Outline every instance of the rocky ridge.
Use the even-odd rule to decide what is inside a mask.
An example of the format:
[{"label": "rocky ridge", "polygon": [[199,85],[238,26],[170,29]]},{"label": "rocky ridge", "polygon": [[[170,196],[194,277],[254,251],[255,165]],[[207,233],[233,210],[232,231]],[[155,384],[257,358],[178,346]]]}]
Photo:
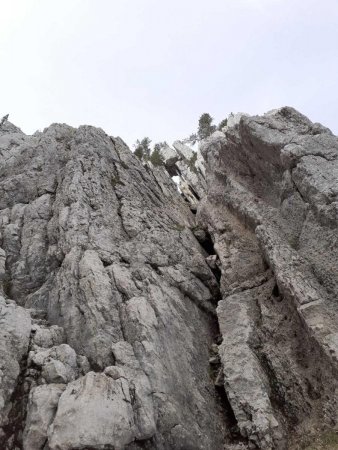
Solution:
[{"label": "rocky ridge", "polygon": [[[229,118],[227,127],[207,138],[198,154],[179,142],[161,150],[165,166],[142,165],[120,138],[111,137],[98,128],[83,126],[77,129],[58,123],[29,137],[6,120],[0,127],[0,338],[0,447],[7,450],[134,449],[297,449],[306,436],[336,429],[338,324],[336,300],[338,288],[337,211],[338,140],[327,128],[313,123],[292,108],[282,108],[261,116],[234,115]],[[180,176],[181,195],[170,177]]]},{"label": "rocky ridge", "polygon": [[177,177],[179,181],[178,184],[178,188],[182,196],[189,205],[191,210],[195,213],[199,202],[206,192],[205,167],[204,161],[200,152],[194,150],[180,141],[175,141],[172,146],[166,145],[161,148],[159,153],[163,161],[164,166],[171,177]]}]

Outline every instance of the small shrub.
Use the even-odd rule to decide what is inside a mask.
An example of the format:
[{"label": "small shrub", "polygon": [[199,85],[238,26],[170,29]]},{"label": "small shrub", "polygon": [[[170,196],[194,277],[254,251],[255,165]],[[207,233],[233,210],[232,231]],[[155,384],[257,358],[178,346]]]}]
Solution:
[{"label": "small shrub", "polygon": [[200,117],[199,121],[198,130],[198,136],[199,140],[201,140],[205,139],[211,135],[215,130],[216,132],[216,126],[212,124],[213,120],[213,119],[209,113],[203,113]]},{"label": "small shrub", "polygon": [[160,150],[157,148],[155,148],[151,154],[150,158],[150,162],[155,166],[163,166],[164,164],[164,159],[162,155],[160,154]]},{"label": "small shrub", "polygon": [[227,121],[228,121],[227,119],[223,119],[219,124],[218,126],[218,130],[220,130],[221,131],[226,125],[227,127]]},{"label": "small shrub", "polygon": [[135,150],[134,152],[137,157],[142,160],[148,161],[150,156],[150,151],[151,153],[150,146],[151,140],[147,137],[146,137],[141,140],[137,140],[135,144],[134,143]]},{"label": "small shrub", "polygon": [[137,147],[134,153],[141,161],[143,159],[144,151],[143,153],[143,148],[141,147]]}]

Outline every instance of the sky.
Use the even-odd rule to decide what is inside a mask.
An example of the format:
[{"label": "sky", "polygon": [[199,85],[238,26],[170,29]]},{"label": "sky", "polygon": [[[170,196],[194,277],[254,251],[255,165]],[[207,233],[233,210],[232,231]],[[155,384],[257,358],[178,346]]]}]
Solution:
[{"label": "sky", "polygon": [[275,108],[287,105],[293,106],[314,121],[319,121],[338,134],[338,0],[61,0],[0,0],[0,117],[8,113],[12,122],[29,134],[54,122],[60,122],[75,126],[86,124],[99,126],[112,136],[120,136],[131,146],[139,138],[149,136],[154,142],[185,138],[197,129],[198,118],[204,112],[209,112],[218,123],[231,112],[246,112],[250,114],[261,114]]}]

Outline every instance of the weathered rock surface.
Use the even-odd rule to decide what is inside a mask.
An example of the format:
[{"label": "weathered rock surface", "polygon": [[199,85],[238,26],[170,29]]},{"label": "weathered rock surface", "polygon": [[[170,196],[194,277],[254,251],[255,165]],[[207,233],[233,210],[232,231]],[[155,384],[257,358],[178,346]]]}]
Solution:
[{"label": "weathered rock surface", "polygon": [[27,355],[31,328],[31,321],[29,313],[23,308],[16,305],[14,301],[6,300],[0,295],[0,390],[0,442],[6,432],[4,428],[11,428],[11,421],[9,415],[12,407],[15,402],[15,391],[20,372],[20,365],[23,358]]},{"label": "weathered rock surface", "polygon": [[[338,279],[337,209],[338,139],[325,127],[313,123],[292,108],[283,108],[259,117],[240,114],[230,116],[227,126],[206,140],[198,153],[179,142],[161,150],[165,166],[143,165],[119,138],[112,138],[99,129],[84,125],[77,129],[59,123],[28,137],[7,120],[0,127],[0,447],[5,450],[138,449],[224,450],[249,449],[297,449],[303,437],[337,428],[338,325],[337,308]],[[182,196],[170,177],[180,175]]]},{"label": "weathered rock surface", "polygon": [[173,144],[173,148],[167,145],[161,148],[160,154],[163,159],[166,169],[171,176],[177,176],[179,179],[179,189],[183,197],[195,212],[199,200],[204,196],[206,191],[205,170],[204,161],[200,151],[196,151],[179,141],[175,141]]},{"label": "weathered rock surface", "polygon": [[31,389],[29,396],[28,411],[26,421],[26,425],[23,436],[23,446],[24,450],[34,450],[38,448],[44,448],[45,444],[47,441],[49,427],[53,421],[58,405],[60,397],[66,386],[62,384],[44,384]]},{"label": "weathered rock surface", "polygon": [[241,114],[231,117],[223,131],[215,133],[202,144],[202,152],[206,160],[208,194],[201,202],[197,216],[200,226],[208,229],[221,264],[222,277],[221,282],[222,299],[218,304],[217,312],[223,341],[220,347],[220,354],[224,375],[224,385],[242,436],[262,449],[281,448],[293,448],[299,436],[313,433],[316,428],[335,427],[337,423],[337,353],[338,349],[337,286],[338,279],[337,210],[337,196],[338,140],[329,130],[318,124],[314,124],[292,108],[281,108],[260,117]]},{"label": "weathered rock surface", "polygon": [[[1,277],[5,296],[16,301],[12,309],[34,317],[29,347],[30,326],[24,337],[18,337],[19,350],[5,342],[4,352],[10,352],[16,366],[11,372],[11,390],[22,378],[25,392],[20,406],[28,411],[27,418],[16,415],[15,425],[3,435],[4,448],[43,449],[47,444],[51,449],[96,448],[180,448],[221,449],[228,433],[223,418],[223,410],[209,374],[209,349],[217,332],[215,314],[218,283],[205,260],[206,254],[191,232],[195,219],[165,169],[144,167],[120,139],[107,136],[102,130],[87,126],[78,129],[56,124],[32,136],[26,136],[7,122],[0,132],[1,167],[0,184]],[[9,389],[2,404],[6,411],[10,408]],[[20,375],[19,361],[24,357],[26,361]],[[63,394],[58,398],[62,384]]]}]

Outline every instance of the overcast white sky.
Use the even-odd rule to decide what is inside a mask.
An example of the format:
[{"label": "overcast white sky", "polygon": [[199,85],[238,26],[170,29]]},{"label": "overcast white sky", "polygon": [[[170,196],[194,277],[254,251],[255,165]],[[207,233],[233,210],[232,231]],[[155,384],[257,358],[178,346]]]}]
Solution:
[{"label": "overcast white sky", "polygon": [[153,142],[186,137],[196,129],[198,118],[202,112],[209,112],[218,122],[232,112],[242,111],[254,114],[285,105],[292,105],[315,121],[320,121],[338,134],[338,0],[82,0],[0,0],[0,116],[10,112],[10,120],[29,134],[54,122],[65,122],[71,125],[90,124],[99,126],[112,135],[119,135],[129,144],[145,136],[151,137]]}]

